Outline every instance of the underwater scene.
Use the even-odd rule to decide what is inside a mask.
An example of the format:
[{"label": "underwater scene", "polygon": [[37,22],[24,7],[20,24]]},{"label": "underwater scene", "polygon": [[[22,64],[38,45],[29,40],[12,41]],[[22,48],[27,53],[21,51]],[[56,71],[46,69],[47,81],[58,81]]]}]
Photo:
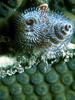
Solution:
[{"label": "underwater scene", "polygon": [[75,100],[75,0],[0,0],[0,100]]}]

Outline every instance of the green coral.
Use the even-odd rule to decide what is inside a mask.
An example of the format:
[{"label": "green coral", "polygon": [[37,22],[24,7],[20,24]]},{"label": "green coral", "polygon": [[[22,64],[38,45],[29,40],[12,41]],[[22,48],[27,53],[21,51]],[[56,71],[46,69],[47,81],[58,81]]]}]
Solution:
[{"label": "green coral", "polygon": [[48,74],[46,74],[46,79],[48,83],[54,83],[58,81],[59,79],[59,77],[55,70],[51,70],[51,72],[50,70]]},{"label": "green coral", "polygon": [[57,64],[55,68],[56,68],[56,70],[59,74],[63,74],[67,72],[68,69],[66,63],[64,62],[59,62],[61,63]]},{"label": "green coral", "polygon": [[[14,100],[25,100],[23,99],[30,100],[58,100],[74,100],[75,98],[75,85],[74,76],[75,70],[70,70],[68,66],[68,63],[70,63],[70,60],[69,62],[64,64],[63,62],[59,64],[57,63],[56,65],[52,66],[52,67],[48,72],[44,74],[45,73],[40,72],[40,70],[41,69],[37,68],[35,72],[31,74],[26,71],[29,69],[25,69],[25,72],[20,74],[14,75],[10,77],[8,77],[8,76],[2,79],[1,78],[0,91],[0,96],[1,100],[2,100],[6,99],[10,97],[10,98],[9,100],[13,100],[11,99],[12,97],[13,99]],[[64,72],[60,73],[60,71],[62,71],[65,70]],[[60,70],[61,68],[62,66],[62,70]],[[75,64],[75,62],[72,63]],[[35,66],[37,67],[39,66]],[[12,95],[9,95],[10,94]]]},{"label": "green coral", "polygon": [[10,86],[11,85],[15,82],[16,78],[17,77],[13,76],[11,77],[6,77],[2,79],[3,84]]},{"label": "green coral", "polygon": [[53,93],[58,94],[64,92],[64,88],[65,89],[62,83],[58,82],[51,85],[51,90]]},{"label": "green coral", "polygon": [[48,92],[48,86],[47,85],[43,83],[44,84],[42,84],[35,86],[35,88],[34,89],[36,94],[42,96],[42,95],[46,95]]},{"label": "green coral", "polygon": [[45,74],[49,72],[51,70],[51,66],[45,62],[41,61],[38,66],[39,69],[41,73]]},{"label": "green coral", "polygon": [[9,93],[7,87],[1,84],[0,85],[1,85],[0,88],[0,99],[2,99],[0,100],[5,99],[9,97]]},{"label": "green coral", "polygon": [[17,80],[19,83],[24,85],[29,83],[29,76],[25,73],[20,73],[22,74],[18,74],[16,78],[17,78]]},{"label": "green coral", "polygon": [[37,72],[35,73],[31,76],[31,82],[35,85],[41,84],[43,81],[43,75],[40,73]]},{"label": "green coral", "polygon": [[15,84],[12,84],[9,88],[9,90],[12,95],[20,95],[22,93],[22,89],[21,85],[16,82],[13,83]]},{"label": "green coral", "polygon": [[23,91],[25,95],[31,95],[34,91],[33,86],[31,84],[27,84],[23,87]]},{"label": "green coral", "polygon": [[68,72],[69,73],[67,73],[62,76],[62,82],[66,85],[71,85],[73,81],[73,79],[72,74]]}]

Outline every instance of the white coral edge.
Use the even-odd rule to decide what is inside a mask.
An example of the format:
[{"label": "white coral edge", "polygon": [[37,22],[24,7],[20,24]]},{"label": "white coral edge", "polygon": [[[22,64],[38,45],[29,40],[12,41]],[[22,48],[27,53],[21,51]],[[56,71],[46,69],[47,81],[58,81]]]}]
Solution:
[{"label": "white coral edge", "polygon": [[2,56],[0,56],[0,69],[2,67],[6,68],[4,67],[11,66],[17,62],[15,57],[11,57],[4,55]]},{"label": "white coral edge", "polygon": [[[11,66],[17,63],[16,57],[10,57],[6,55],[2,55],[4,56],[0,56],[0,68],[6,68],[7,66]],[[71,43],[69,43],[67,47],[70,49],[75,49],[75,44]]]}]

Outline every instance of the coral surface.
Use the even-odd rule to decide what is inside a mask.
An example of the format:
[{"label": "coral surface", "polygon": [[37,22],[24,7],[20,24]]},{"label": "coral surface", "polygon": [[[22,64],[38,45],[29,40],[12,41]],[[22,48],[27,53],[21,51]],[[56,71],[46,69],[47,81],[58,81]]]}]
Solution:
[{"label": "coral surface", "polygon": [[[0,100],[75,100],[75,49],[70,49],[70,58],[68,55],[65,59],[65,55],[62,59],[62,57],[59,57],[59,60],[51,65],[51,62],[55,60],[56,59],[47,59],[45,62],[45,59],[41,60],[40,57],[38,57],[39,52],[34,51],[31,55],[23,52],[23,54],[20,53],[18,57],[18,53],[17,51],[15,55],[14,45],[13,47],[14,42],[11,41],[11,37],[8,35],[11,35],[13,31],[13,28],[10,29],[10,25],[9,22],[13,20],[11,20],[12,15],[14,19],[15,15],[15,13],[18,14],[18,12],[24,11],[24,9],[28,9],[26,8],[37,6],[43,3],[48,3],[51,10],[59,10],[59,12],[63,12],[65,16],[68,16],[73,22],[74,24],[75,20],[75,0],[27,0],[5,0],[7,1],[1,0],[0,3],[0,52],[1,56],[6,57],[2,55],[8,55],[10,58],[12,54],[12,57],[16,56],[17,58],[17,62],[18,60],[22,67],[23,67],[25,71],[21,73],[17,73],[11,76],[11,74],[9,70],[8,72],[10,76],[7,76],[3,78],[0,77]],[[74,43],[75,43],[75,33],[71,42]],[[37,58],[37,64],[34,64],[33,59],[34,59]],[[21,72],[22,70],[19,65],[15,65],[19,67],[18,71]],[[30,64],[35,65],[29,68],[28,67]],[[0,75],[4,75],[4,73],[3,71]],[[10,65],[9,64],[8,69],[10,69]],[[35,55],[34,56],[34,52],[36,52]],[[69,56],[69,52],[67,52],[68,54]],[[8,62],[10,62],[9,60],[8,58]],[[12,23],[11,26],[13,27]],[[4,58],[7,59],[7,58],[8,57]],[[4,62],[4,61],[5,60],[1,61]],[[30,62],[29,60],[30,57]],[[14,72],[14,67],[13,70]],[[72,52],[72,56],[71,54]],[[1,65],[0,67],[1,69]],[[12,65],[11,67],[13,67]],[[5,67],[4,68],[5,70]]]}]

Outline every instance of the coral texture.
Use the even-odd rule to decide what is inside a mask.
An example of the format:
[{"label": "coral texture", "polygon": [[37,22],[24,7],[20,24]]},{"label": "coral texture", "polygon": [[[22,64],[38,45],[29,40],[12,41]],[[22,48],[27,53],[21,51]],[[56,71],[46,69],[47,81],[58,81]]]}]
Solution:
[{"label": "coral texture", "polygon": [[[25,24],[25,18],[31,19],[35,19],[36,20],[40,13],[41,14],[38,9],[33,9],[28,12],[29,11],[28,9],[23,12],[17,17],[19,19],[15,22],[17,26],[16,34],[21,37],[19,38],[17,36],[17,42],[19,43],[18,47],[22,46],[23,46],[22,50],[17,54],[17,50],[16,52],[11,48],[7,49],[9,47],[8,44],[10,40],[8,36],[5,37],[0,35],[0,52],[0,54],[2,50],[3,52],[1,55],[2,59],[3,59],[1,63],[0,64],[2,64],[2,66],[0,66],[0,100],[75,100],[75,48],[73,51],[70,44],[70,48],[69,52],[67,47],[67,51],[68,52],[64,51],[62,56],[60,51],[64,48],[63,43],[66,47],[70,41],[72,34],[72,26],[75,20],[75,0],[4,0],[6,1],[2,0],[0,2],[0,30],[3,28],[4,32],[0,31],[0,34],[4,35],[8,33],[9,29],[6,28],[8,27],[8,17],[9,19],[12,14],[13,16],[14,10],[15,10],[19,11],[24,9],[25,7],[29,7],[39,5],[41,1],[41,3],[49,3],[51,9],[54,10],[58,10],[62,11],[62,9],[68,10],[69,11],[64,14],[70,17],[73,21],[73,23],[71,23],[69,19],[62,17],[64,16],[59,13],[49,12],[49,11],[42,13],[47,17],[41,16],[40,15],[40,19],[43,17],[43,18],[40,23],[41,28],[38,30],[39,26],[38,28],[39,23],[38,22],[33,25],[37,26],[34,31],[28,30],[32,33],[39,33],[40,35],[40,30],[43,30],[42,32],[42,36],[45,35],[44,39],[49,38],[49,43],[52,43],[48,45],[46,44],[48,43],[39,46],[34,44],[34,42],[30,42],[31,40],[35,38],[29,38],[30,45],[24,40],[21,43],[21,39],[27,39],[27,37],[25,37],[24,32],[26,33],[23,26],[26,25],[27,28],[28,26],[28,24],[33,23],[33,20],[27,20],[27,24]],[[34,51],[28,52],[30,53],[25,52],[27,47],[26,47],[28,44],[29,48],[35,46],[35,48],[30,48]],[[15,57],[18,59],[11,59],[14,58],[10,56],[10,53],[14,55],[15,52]],[[73,37],[72,42],[75,43],[75,34],[73,34]],[[49,23],[42,24],[42,20],[43,22],[45,20]],[[53,51],[52,56],[49,51]],[[36,16],[35,18],[31,18],[31,16]],[[30,27],[32,28],[28,28],[29,29],[33,29],[35,27]],[[7,67],[4,66],[6,65],[2,63],[6,63]],[[11,31],[9,33],[11,34],[12,29],[13,30],[13,26]],[[27,17],[29,13],[30,17]],[[15,44],[12,41],[11,44]],[[43,29],[49,29],[45,32],[46,30]],[[7,55],[4,55],[4,51],[6,54]],[[32,34],[28,36],[31,37]],[[7,29],[7,32],[4,30]],[[11,63],[12,60],[14,62],[12,63]],[[10,64],[11,64],[13,65],[11,67]],[[31,13],[35,11],[35,13]],[[11,53],[10,50],[8,49],[11,49]],[[62,21],[61,22],[61,23],[58,22]],[[23,30],[20,29],[23,28]],[[13,34],[15,34],[14,31]],[[44,51],[44,52],[41,51],[45,50]],[[53,53],[56,52],[56,54]],[[19,48],[16,49],[18,50]],[[8,52],[7,54],[6,51]]]}]

